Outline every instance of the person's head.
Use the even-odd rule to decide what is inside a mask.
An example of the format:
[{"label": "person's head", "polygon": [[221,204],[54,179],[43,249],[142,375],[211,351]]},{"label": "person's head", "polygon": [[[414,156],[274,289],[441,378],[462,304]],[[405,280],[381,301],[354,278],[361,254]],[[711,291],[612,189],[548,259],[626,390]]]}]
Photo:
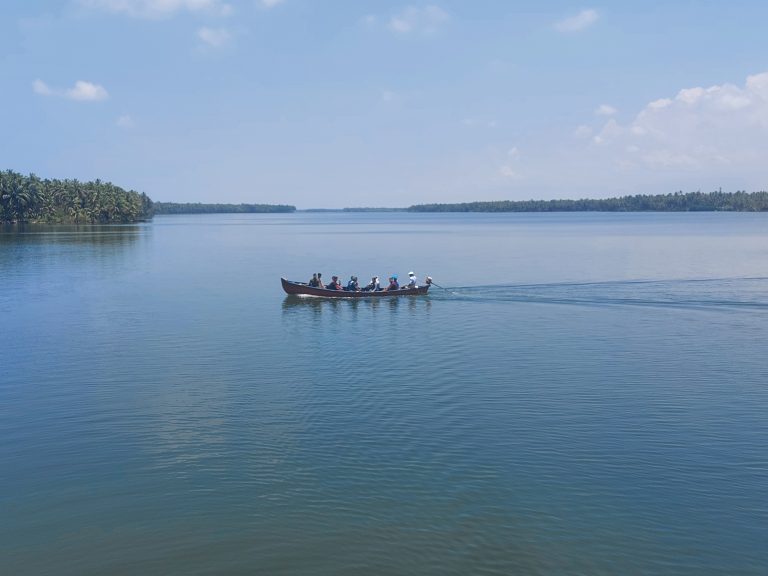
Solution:
[{"label": "person's head", "polygon": [[413,271],[412,271],[408,273],[409,278],[410,277],[414,277],[415,275]]},{"label": "person's head", "polygon": [[321,273],[317,273],[317,277],[320,278],[322,277],[322,274]]},{"label": "person's head", "polygon": [[355,282],[359,279],[355,276],[352,276],[351,279],[351,280]]},{"label": "person's head", "polygon": [[316,278],[318,277],[317,273],[315,273],[313,274],[313,278],[317,279]]}]

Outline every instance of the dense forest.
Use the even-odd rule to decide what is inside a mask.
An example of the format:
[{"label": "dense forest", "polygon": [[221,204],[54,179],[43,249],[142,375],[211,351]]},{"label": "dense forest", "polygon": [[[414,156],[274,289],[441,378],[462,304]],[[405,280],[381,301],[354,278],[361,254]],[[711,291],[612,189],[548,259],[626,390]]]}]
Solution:
[{"label": "dense forest", "polygon": [[707,193],[695,192],[687,193],[679,192],[663,195],[640,195],[601,199],[557,200],[495,201],[448,204],[431,204],[415,205],[408,208],[410,212],[553,212],[596,211],[619,212],[644,211],[768,211],[768,192],[763,191],[750,193],[739,191],[732,193],[718,191]]},{"label": "dense forest", "polygon": [[290,213],[296,210],[295,206],[287,205],[247,204],[217,204],[187,203],[155,202],[154,205],[155,214],[198,214],[221,213]]},{"label": "dense forest", "polygon": [[153,202],[146,194],[125,190],[112,184],[98,180],[90,182],[81,182],[75,179],[60,180],[42,179],[32,174],[27,176],[8,170],[0,172],[0,222],[93,223],[123,223],[140,221],[151,217],[153,213]]}]

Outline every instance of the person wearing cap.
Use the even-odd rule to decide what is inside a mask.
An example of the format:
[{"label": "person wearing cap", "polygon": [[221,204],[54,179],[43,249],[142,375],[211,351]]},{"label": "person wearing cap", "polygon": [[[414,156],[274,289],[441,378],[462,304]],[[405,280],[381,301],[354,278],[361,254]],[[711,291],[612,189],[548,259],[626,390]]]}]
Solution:
[{"label": "person wearing cap", "polygon": [[358,279],[357,277],[353,275],[350,279],[347,285],[344,289],[346,291],[360,291],[360,288],[358,283]]},{"label": "person wearing cap", "polygon": [[389,277],[389,285],[383,290],[387,291],[398,290],[399,286],[396,275],[394,275]]},{"label": "person wearing cap", "polygon": [[332,282],[325,286],[326,289],[331,290],[342,290],[342,287],[339,281],[338,276],[332,276]]},{"label": "person wearing cap", "polygon": [[416,274],[412,271],[408,273],[409,279],[409,280],[406,286],[408,288],[418,288],[418,284]]}]

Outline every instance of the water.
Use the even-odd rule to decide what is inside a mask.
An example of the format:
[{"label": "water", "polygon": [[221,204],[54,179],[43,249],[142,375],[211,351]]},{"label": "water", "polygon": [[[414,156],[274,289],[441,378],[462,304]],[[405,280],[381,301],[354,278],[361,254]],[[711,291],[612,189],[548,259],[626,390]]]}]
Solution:
[{"label": "water", "polygon": [[[7,574],[654,574],[765,574],[768,558],[768,220],[767,214],[423,214],[294,214],[264,215],[167,216],[138,226],[4,228],[0,234],[0,572]],[[280,292],[279,276],[306,281],[312,273],[404,276],[411,268],[441,284],[426,297],[354,302],[297,299]]]}]

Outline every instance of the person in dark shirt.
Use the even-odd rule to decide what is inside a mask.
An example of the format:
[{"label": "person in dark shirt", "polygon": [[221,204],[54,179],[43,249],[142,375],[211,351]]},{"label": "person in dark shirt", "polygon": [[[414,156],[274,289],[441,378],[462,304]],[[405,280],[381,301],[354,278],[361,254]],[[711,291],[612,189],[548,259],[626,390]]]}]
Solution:
[{"label": "person in dark shirt", "polygon": [[331,290],[342,290],[342,287],[337,276],[332,276],[332,282],[325,286],[326,289]]},{"label": "person in dark shirt", "polygon": [[320,287],[320,283],[318,279],[318,274],[314,273],[308,284],[310,287],[314,287],[316,288]]},{"label": "person in dark shirt", "polygon": [[377,276],[373,276],[370,283],[361,290],[366,291],[375,291],[380,290],[379,279]]},{"label": "person in dark shirt", "polygon": [[360,289],[357,277],[353,275],[350,279],[345,288],[346,291],[353,291],[355,292],[360,290]]}]

